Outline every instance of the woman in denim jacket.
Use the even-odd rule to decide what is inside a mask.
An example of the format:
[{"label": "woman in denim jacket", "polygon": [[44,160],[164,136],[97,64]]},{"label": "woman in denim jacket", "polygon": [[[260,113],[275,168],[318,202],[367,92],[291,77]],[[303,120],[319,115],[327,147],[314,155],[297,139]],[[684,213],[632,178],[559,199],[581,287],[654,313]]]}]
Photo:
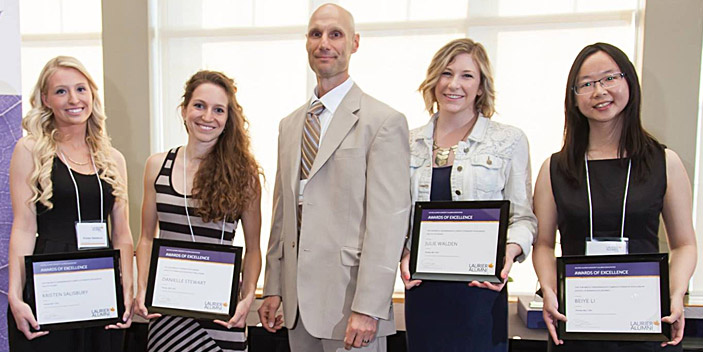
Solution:
[{"label": "woman in denim jacket", "polygon": [[409,351],[507,351],[507,290],[504,285],[514,260],[522,261],[529,252],[537,229],[537,222],[532,210],[531,176],[528,143],[525,134],[517,128],[498,123],[489,119],[494,113],[494,84],[488,56],[483,46],[468,39],[458,39],[448,43],[435,54],[427,72],[427,77],[420,87],[428,111],[432,117],[428,124],[410,132],[411,163],[410,168],[412,201],[509,200],[511,204],[507,237],[506,262],[501,274],[503,284],[474,281],[470,283],[410,280],[409,270],[410,240],[406,245],[401,262],[401,276],[406,288],[405,312]]}]

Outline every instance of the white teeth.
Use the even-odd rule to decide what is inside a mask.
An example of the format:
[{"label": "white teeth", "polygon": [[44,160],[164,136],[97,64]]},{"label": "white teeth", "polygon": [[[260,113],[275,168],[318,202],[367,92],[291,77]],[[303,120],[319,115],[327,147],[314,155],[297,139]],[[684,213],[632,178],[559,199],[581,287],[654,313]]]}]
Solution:
[{"label": "white teeth", "polygon": [[201,125],[197,125],[201,128],[207,130],[212,130],[216,127]]},{"label": "white teeth", "polygon": [[68,109],[67,111],[70,113],[78,113],[84,109],[82,108],[75,108],[73,109]]},{"label": "white teeth", "polygon": [[599,104],[598,104],[594,107],[599,108],[609,105],[607,104],[610,104],[610,102],[604,102]]},{"label": "white teeth", "polygon": [[455,95],[447,94],[446,96],[449,98],[453,99],[457,99],[463,97],[460,95]]}]

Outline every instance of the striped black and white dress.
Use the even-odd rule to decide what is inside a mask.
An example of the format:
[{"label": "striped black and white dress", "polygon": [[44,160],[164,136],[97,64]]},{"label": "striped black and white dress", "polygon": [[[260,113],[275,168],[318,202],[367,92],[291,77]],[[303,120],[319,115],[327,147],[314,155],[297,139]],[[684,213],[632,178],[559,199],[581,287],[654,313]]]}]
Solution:
[{"label": "striped black and white dress", "polygon": [[[247,344],[245,328],[237,328],[227,329],[209,320],[203,320],[172,316],[163,316],[150,322],[147,348],[149,352],[184,351],[247,351]],[[160,233],[158,238],[187,241],[192,241],[184,206],[184,198],[182,194],[176,192],[172,184],[172,167],[179,147],[169,151],[155,181],[156,202]],[[188,196],[188,211],[196,242],[219,243],[222,236],[222,223],[204,223],[201,218],[196,215],[196,207],[193,200]],[[228,219],[225,228],[223,244],[231,245],[233,240],[237,222]]]}]

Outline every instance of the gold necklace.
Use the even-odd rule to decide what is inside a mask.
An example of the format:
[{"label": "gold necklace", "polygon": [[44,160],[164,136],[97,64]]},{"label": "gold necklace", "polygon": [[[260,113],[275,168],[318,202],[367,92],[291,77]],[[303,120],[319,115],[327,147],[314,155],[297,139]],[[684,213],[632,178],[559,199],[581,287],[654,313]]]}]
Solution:
[{"label": "gold necklace", "polygon": [[441,167],[445,166],[448,162],[450,151],[455,153],[458,146],[458,144],[450,147],[443,148],[438,146],[433,139],[433,151],[435,151],[435,157],[434,161],[437,166]]},{"label": "gold necklace", "polygon": [[67,160],[76,165],[80,166],[84,166],[89,164],[89,161],[83,162],[78,162],[72,159],[69,154],[63,153],[63,155],[65,155],[67,159]]},{"label": "gold necklace", "polygon": [[[450,152],[455,153],[458,147],[458,143],[450,147],[439,147],[436,143],[436,137],[437,121],[435,121],[434,129],[433,134],[433,151],[435,154],[434,162],[438,167],[442,167],[446,165],[450,156]],[[473,121],[464,136],[459,140],[461,141],[466,139],[472,130],[478,117],[479,116],[475,116]]]}]

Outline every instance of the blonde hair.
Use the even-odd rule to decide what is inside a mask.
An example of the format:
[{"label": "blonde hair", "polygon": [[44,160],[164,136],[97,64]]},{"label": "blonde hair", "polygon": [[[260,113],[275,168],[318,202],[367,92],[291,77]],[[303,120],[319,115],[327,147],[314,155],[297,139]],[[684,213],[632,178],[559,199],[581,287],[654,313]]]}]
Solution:
[{"label": "blonde hair", "polygon": [[34,167],[28,181],[32,192],[31,203],[39,202],[49,209],[54,208],[51,200],[53,193],[53,188],[51,176],[53,161],[57,151],[57,132],[52,110],[43,103],[42,96],[47,94],[49,78],[57,71],[63,68],[70,68],[78,71],[87,79],[92,95],[92,113],[88,119],[85,140],[88,145],[101,179],[111,185],[113,189],[112,193],[116,198],[127,199],[126,186],[118,171],[117,165],[111,154],[111,144],[105,128],[105,122],[106,116],[97,92],[98,89],[94,81],[81,62],[72,57],[64,56],[57,56],[47,62],[41,72],[30,97],[31,108],[22,121],[22,126],[27,132],[28,137],[34,141],[32,153]]},{"label": "blonde hair", "polygon": [[463,38],[454,40],[446,44],[434,55],[427,70],[426,78],[421,84],[418,89],[422,95],[425,103],[426,110],[432,115],[440,109],[436,106],[437,100],[434,91],[440,76],[449,64],[460,54],[465,53],[471,55],[473,59],[479,67],[480,71],[480,90],[482,94],[478,96],[475,101],[476,110],[481,112],[486,117],[491,117],[495,112],[495,89],[493,76],[491,67],[486,50],[481,44],[467,38]]}]

